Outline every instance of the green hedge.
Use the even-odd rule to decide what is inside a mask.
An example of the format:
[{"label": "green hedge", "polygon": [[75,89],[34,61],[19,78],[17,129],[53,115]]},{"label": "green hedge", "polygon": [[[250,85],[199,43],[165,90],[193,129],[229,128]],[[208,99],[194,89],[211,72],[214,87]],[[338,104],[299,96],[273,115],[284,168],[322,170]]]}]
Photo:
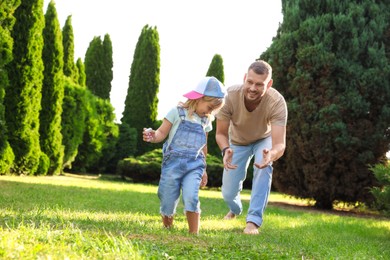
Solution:
[{"label": "green hedge", "polygon": [[[159,180],[161,171],[162,153],[162,149],[155,149],[155,150],[148,152],[143,155],[136,157],[130,157],[119,161],[117,167],[117,174],[124,178],[131,178],[133,182],[150,183],[157,184]],[[208,187],[220,187],[222,182],[222,178],[223,166],[221,158],[218,158],[212,155],[208,155],[206,161],[207,161]]]}]

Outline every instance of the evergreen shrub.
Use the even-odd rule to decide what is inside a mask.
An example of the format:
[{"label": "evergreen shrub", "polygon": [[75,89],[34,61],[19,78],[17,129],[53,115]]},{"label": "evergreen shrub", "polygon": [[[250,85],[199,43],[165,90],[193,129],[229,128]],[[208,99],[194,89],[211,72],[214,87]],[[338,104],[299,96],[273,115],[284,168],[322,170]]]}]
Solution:
[{"label": "evergreen shrub", "polygon": [[39,163],[38,168],[36,174],[39,175],[46,175],[48,172],[49,168],[51,164],[50,159],[45,153],[41,152],[39,160]]},{"label": "evergreen shrub", "polygon": [[390,163],[385,164],[377,164],[374,166],[370,167],[370,169],[375,176],[379,183],[379,186],[374,187],[370,189],[371,192],[375,198],[374,208],[378,210],[383,212],[385,215],[389,215],[390,217]]}]

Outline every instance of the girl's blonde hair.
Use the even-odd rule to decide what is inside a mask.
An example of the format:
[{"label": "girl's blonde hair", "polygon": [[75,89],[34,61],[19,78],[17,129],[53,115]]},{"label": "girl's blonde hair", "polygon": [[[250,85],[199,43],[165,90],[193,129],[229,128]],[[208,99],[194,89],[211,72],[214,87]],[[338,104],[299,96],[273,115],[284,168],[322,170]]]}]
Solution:
[{"label": "girl's blonde hair", "polygon": [[[202,101],[207,102],[211,103],[211,104],[213,111],[214,112],[219,109],[224,105],[224,98],[219,98],[207,96],[203,96],[202,98],[196,99],[189,99],[185,102],[179,102],[179,106],[180,106],[187,109],[189,117],[192,117],[194,113],[199,102],[199,101],[204,100]],[[210,115],[206,115],[209,117],[210,117]]]}]

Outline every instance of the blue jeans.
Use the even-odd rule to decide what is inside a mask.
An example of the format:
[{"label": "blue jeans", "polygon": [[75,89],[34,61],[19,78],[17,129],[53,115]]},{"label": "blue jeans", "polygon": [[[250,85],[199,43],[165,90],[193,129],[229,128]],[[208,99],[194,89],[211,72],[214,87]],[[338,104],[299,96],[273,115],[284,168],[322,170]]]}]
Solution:
[{"label": "blue jeans", "polygon": [[[233,150],[233,155],[232,164],[239,166],[235,169],[224,169],[222,183],[222,194],[225,201],[230,209],[230,211],[236,215],[240,215],[242,212],[242,204],[240,196],[243,187],[243,183],[246,178],[248,165],[253,156],[255,157],[255,162],[261,163],[263,156],[263,148],[271,149],[272,145],[272,141],[271,137],[267,137],[252,144],[244,146],[241,146],[232,144],[230,145]],[[273,170],[272,165],[270,165],[263,169],[259,169],[255,166],[254,166],[250,203],[247,216],[245,221],[254,223],[258,226],[261,226],[263,219],[263,214],[268,202],[268,199],[271,187]]]}]

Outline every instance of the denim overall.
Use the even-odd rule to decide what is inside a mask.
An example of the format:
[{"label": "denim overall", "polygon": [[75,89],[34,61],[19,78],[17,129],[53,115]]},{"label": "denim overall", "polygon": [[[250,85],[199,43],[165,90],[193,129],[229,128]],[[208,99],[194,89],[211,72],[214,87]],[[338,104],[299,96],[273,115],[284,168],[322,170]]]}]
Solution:
[{"label": "denim overall", "polygon": [[173,138],[169,146],[166,141],[163,146],[163,158],[162,167],[158,191],[158,196],[160,200],[160,213],[164,216],[172,217],[175,214],[181,191],[185,211],[200,213],[199,190],[201,179],[206,166],[205,160],[205,156],[202,150],[206,143],[206,135],[203,127],[206,123],[207,117],[202,117],[202,124],[200,124],[185,120],[185,114],[183,108],[177,107],[181,121]]}]

